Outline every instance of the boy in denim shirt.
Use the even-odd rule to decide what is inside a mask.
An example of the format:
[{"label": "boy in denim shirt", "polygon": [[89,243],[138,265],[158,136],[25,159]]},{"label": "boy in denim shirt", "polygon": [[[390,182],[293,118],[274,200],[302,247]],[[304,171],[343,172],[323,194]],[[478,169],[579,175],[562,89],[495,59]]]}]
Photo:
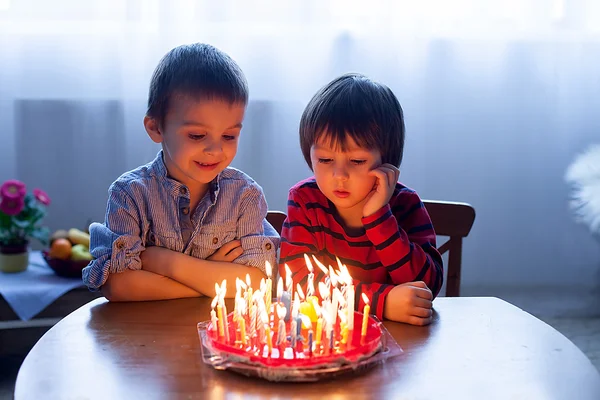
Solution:
[{"label": "boy in denim shirt", "polygon": [[110,301],[138,301],[214,295],[215,283],[226,279],[233,284],[236,277],[244,278],[248,273],[255,284],[264,276],[265,260],[275,265],[279,236],[266,220],[267,206],[261,187],[246,174],[229,166],[237,151],[238,142],[248,98],[247,82],[241,69],[228,55],[208,44],[192,44],[174,48],[161,59],[152,77],[144,126],[151,139],[163,147],[154,161],[122,175],[109,187],[109,198],[104,224],[93,223],[90,227],[91,243],[90,250],[95,259],[83,270],[83,281],[92,290],[100,289]]}]

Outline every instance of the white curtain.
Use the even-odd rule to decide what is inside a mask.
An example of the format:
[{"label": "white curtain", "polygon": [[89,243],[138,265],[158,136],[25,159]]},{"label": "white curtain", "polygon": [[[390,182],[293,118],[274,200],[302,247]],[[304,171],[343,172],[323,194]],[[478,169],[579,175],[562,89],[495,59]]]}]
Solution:
[{"label": "white curtain", "polygon": [[409,1],[304,0],[290,1],[65,0],[61,1],[0,0],[0,180],[16,178],[47,190],[54,201],[47,220],[52,229],[84,226],[91,220],[103,220],[108,185],[122,172],[152,160],[158,149],[145,134],[142,124],[150,75],[162,55],[178,44],[200,41],[216,45],[237,60],[249,79],[251,99],[236,165],[262,184],[271,208],[285,210],[287,188],[310,173],[300,153],[297,136],[298,121],[304,105],[319,87],[343,72],[359,71],[391,86],[405,109],[407,142],[401,180],[418,191],[423,198],[471,202],[478,214],[471,236],[465,240],[463,259],[463,283],[465,290],[506,285],[556,286],[582,284],[590,288],[599,287],[600,248],[582,226],[575,224],[567,207],[569,191],[562,176],[575,155],[600,138],[600,13],[600,2],[595,0]]}]

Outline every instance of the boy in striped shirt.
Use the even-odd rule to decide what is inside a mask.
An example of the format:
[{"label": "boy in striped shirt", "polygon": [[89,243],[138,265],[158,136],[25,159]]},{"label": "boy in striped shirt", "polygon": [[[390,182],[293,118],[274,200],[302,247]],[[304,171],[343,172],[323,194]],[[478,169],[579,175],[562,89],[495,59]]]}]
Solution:
[{"label": "boy in striped shirt", "polygon": [[[436,237],[429,215],[416,192],[398,182],[399,170],[403,153],[405,129],[402,109],[391,89],[360,74],[346,74],[334,80],[319,90],[306,107],[300,122],[300,143],[306,161],[315,175],[294,185],[289,191],[287,217],[282,230],[279,271],[285,277],[285,263],[291,268],[294,282],[304,284],[308,273],[303,254],[313,254],[326,265],[336,266],[336,255],[348,268],[356,287],[355,304],[358,311],[363,309],[361,293],[365,293],[372,302],[371,311],[378,317],[418,325],[430,324],[432,316],[432,300],[442,287],[443,271],[442,259],[436,248]],[[320,279],[324,276],[317,269],[315,278]]]},{"label": "boy in striped shirt", "polygon": [[[90,226],[91,243],[90,250],[95,259],[83,270],[83,282],[92,290],[100,289],[110,301],[157,300],[205,295],[214,297],[215,283],[225,279],[233,283],[236,277],[250,277],[256,284],[264,275],[265,261],[275,262],[279,236],[266,220],[267,206],[261,187],[246,174],[229,166],[237,151],[238,141],[248,98],[248,89],[245,77],[238,65],[226,54],[207,44],[194,44],[176,47],[163,57],[154,72],[150,86],[147,114],[144,119],[144,126],[151,139],[163,147],[153,162],[123,174],[111,186],[104,225],[95,223]],[[234,296],[234,291],[229,291],[228,297]]]}]

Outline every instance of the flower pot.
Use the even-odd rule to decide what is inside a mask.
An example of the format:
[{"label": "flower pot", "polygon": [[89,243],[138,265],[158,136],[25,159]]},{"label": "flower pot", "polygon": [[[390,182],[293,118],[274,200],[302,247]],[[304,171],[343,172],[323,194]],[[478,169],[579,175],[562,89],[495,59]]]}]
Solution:
[{"label": "flower pot", "polygon": [[0,271],[7,273],[13,273],[25,271],[29,263],[29,252],[27,244],[12,246],[0,246]]}]

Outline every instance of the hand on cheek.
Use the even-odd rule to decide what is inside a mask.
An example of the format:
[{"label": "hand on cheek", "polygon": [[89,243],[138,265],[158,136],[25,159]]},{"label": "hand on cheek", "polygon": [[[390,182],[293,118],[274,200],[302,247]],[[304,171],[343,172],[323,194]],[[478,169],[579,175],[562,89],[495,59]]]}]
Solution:
[{"label": "hand on cheek", "polygon": [[369,171],[368,175],[375,177],[375,182],[373,188],[367,197],[367,200],[363,208],[363,216],[365,217],[373,214],[386,205],[390,200],[397,182],[400,172],[398,168],[390,164],[383,164]]}]

